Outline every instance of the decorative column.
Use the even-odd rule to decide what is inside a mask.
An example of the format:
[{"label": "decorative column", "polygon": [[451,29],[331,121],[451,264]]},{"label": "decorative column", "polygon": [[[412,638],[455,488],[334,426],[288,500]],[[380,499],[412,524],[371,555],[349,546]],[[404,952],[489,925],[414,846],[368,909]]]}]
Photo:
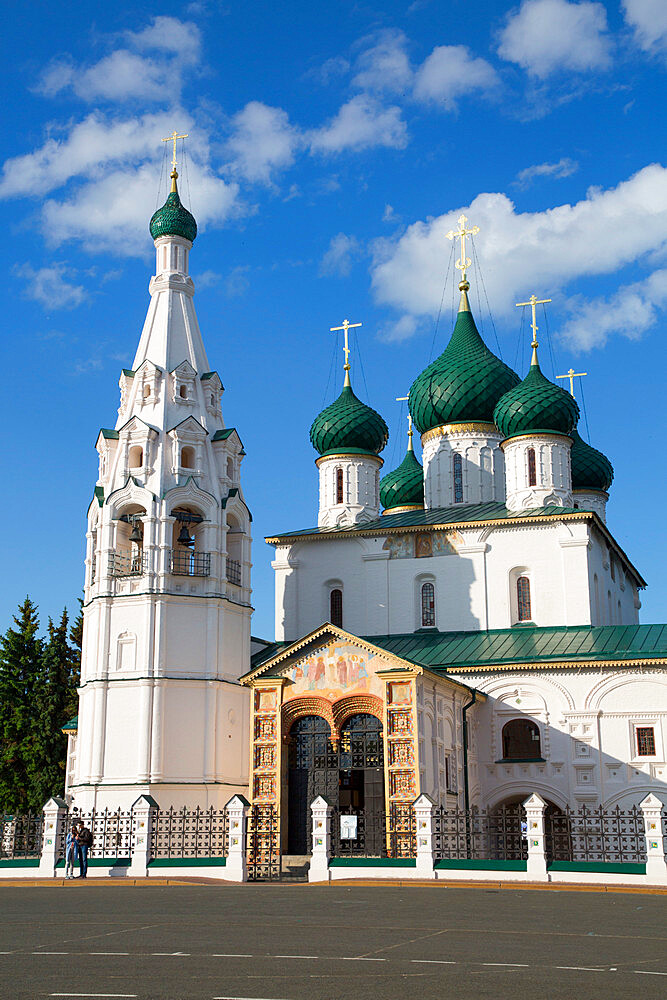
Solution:
[{"label": "decorative column", "polygon": [[247,830],[247,818],[249,803],[243,796],[235,795],[226,805],[228,821],[228,845],[226,865],[226,880],[244,883],[247,879],[247,872],[246,851],[245,847]]},{"label": "decorative column", "polygon": [[319,796],[311,803],[312,823],[312,854],[309,869],[308,878],[309,882],[330,881],[329,864],[331,849],[331,818],[333,810],[324,797]]},{"label": "decorative column", "polygon": [[537,794],[535,793],[522,803],[526,813],[528,850],[527,873],[540,880],[546,880],[547,872],[545,844],[544,814],[546,807],[546,802]]},{"label": "decorative column", "polygon": [[665,857],[665,841],[662,830],[662,817],[663,803],[651,792],[640,804],[644,819],[647,857],[646,868],[647,880],[651,883],[667,884],[667,863]]},{"label": "decorative column", "polygon": [[63,799],[54,796],[43,806],[43,827],[42,848],[38,872],[40,877],[54,877],[56,873],[56,865],[60,855],[60,846],[62,842],[64,856],[65,846],[64,842],[67,811],[67,804]]},{"label": "decorative column", "polygon": [[415,812],[416,830],[416,867],[418,874],[425,878],[433,879],[434,875],[433,834],[433,809],[435,804],[432,798],[426,793],[422,793],[415,801],[413,807]]},{"label": "decorative column", "polygon": [[128,872],[129,876],[145,878],[148,874],[148,866],[151,856],[151,836],[154,817],[159,807],[156,801],[152,796],[142,795],[132,805],[131,863]]}]

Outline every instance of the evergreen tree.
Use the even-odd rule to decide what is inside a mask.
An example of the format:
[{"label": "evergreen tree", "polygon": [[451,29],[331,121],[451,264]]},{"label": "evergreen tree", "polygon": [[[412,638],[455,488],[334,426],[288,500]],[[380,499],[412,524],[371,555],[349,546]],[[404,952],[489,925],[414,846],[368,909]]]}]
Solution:
[{"label": "evergreen tree", "polygon": [[69,634],[74,653],[73,670],[70,680],[69,698],[67,704],[66,721],[78,714],[78,688],[80,683],[83,636],[83,599],[78,597],[79,609],[78,614],[71,627]]},{"label": "evergreen tree", "polygon": [[15,628],[10,627],[5,635],[0,638],[0,812],[25,812],[33,803],[31,780],[33,748],[32,744],[35,697],[41,662],[42,642],[38,636],[39,622],[36,607],[27,596],[18,609],[18,615],[14,616]]},{"label": "evergreen tree", "polygon": [[29,761],[30,785],[30,806],[38,810],[53,795],[62,795],[64,791],[67,742],[60,729],[76,710],[80,655],[69,643],[69,621],[65,608],[57,626],[49,618],[47,640],[44,646],[40,664],[39,681],[35,697],[32,724],[33,733],[32,750]]}]

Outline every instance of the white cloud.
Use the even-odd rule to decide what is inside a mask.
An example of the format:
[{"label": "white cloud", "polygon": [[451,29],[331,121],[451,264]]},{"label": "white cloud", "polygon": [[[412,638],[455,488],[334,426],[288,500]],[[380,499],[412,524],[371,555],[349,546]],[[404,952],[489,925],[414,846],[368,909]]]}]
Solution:
[{"label": "white cloud", "polygon": [[511,13],[500,35],[499,55],[504,59],[518,64],[535,77],[543,79],[558,71],[582,72],[607,68],[611,61],[611,43],[607,31],[606,11],[602,3],[583,1],[574,3],[567,0],[524,0],[519,10]]},{"label": "white cloud", "polygon": [[28,297],[37,301],[48,311],[60,309],[71,309],[80,305],[87,298],[84,286],[75,284],[70,279],[74,277],[75,272],[62,263],[35,270],[31,265],[27,263],[16,268],[14,272],[28,282],[25,293]]},{"label": "white cloud", "polygon": [[387,321],[378,332],[379,339],[388,343],[399,343],[413,337],[417,330],[418,322],[414,316],[410,315],[404,315],[394,321]]},{"label": "white cloud", "polygon": [[354,260],[359,257],[361,250],[358,240],[353,236],[348,236],[341,232],[332,238],[328,248],[321,261],[320,270],[320,275],[331,275],[346,276],[350,274]]},{"label": "white cloud", "polygon": [[299,131],[290,124],[287,113],[282,109],[268,106],[258,101],[251,101],[232,118],[232,133],[226,145],[233,158],[229,166],[232,171],[252,182],[271,183],[272,174],[279,169],[283,169],[293,164],[295,151],[300,143]]},{"label": "white cloud", "polygon": [[646,280],[622,288],[611,298],[584,299],[578,297],[568,303],[569,318],[560,334],[564,341],[576,350],[584,351],[603,346],[611,335],[619,334],[633,340],[640,339],[643,333],[658,320],[658,310],[667,307],[667,269],[654,271]]},{"label": "white cloud", "polygon": [[240,297],[245,294],[250,286],[250,281],[248,275],[250,268],[248,265],[239,265],[232,269],[225,281],[225,289],[226,295],[230,298]]},{"label": "white cloud", "polygon": [[454,110],[457,98],[475,91],[491,92],[499,83],[499,78],[492,66],[484,59],[473,56],[465,45],[436,47],[418,70],[415,78],[414,95],[417,100],[440,103],[448,110]]},{"label": "white cloud", "polygon": [[552,177],[558,179],[570,176],[578,170],[578,163],[570,158],[565,157],[556,162],[538,164],[525,168],[518,173],[516,183],[521,188],[527,188],[536,177]]},{"label": "white cloud", "polygon": [[182,86],[184,69],[195,66],[200,56],[201,40],[199,28],[194,24],[166,16],[158,16],[141,33],[126,32],[125,37],[127,47],[117,49],[90,66],[77,66],[70,60],[58,59],[45,68],[37,88],[40,92],[50,97],[70,87],[78,97],[87,102],[103,100],[116,102],[131,99],[166,101],[178,98]]},{"label": "white cloud", "polygon": [[365,90],[399,92],[404,91],[410,87],[412,80],[412,71],[406,50],[408,41],[402,30],[384,29],[365,41],[371,41],[370,47],[361,52],[356,63],[356,73],[352,81],[353,85]]},{"label": "white cloud", "polygon": [[194,276],[195,286],[199,290],[216,286],[221,281],[222,275],[210,269]]},{"label": "white cloud", "polygon": [[636,42],[645,50],[667,49],[667,3],[663,0],[623,0],[623,6],[626,20],[633,29]]},{"label": "white cloud", "polygon": [[342,152],[346,150],[359,151],[378,146],[404,148],[407,143],[407,128],[401,117],[401,109],[396,106],[385,107],[369,94],[361,94],[354,97],[340,108],[336,116],[328,123],[320,128],[309,133],[308,140],[312,151],[326,154]]},{"label": "white cloud", "polygon": [[508,315],[514,311],[514,303],[536,291],[554,298],[569,282],[586,275],[613,273],[627,264],[667,248],[667,168],[654,163],[608,191],[592,188],[581,201],[534,213],[519,213],[505,193],[481,193],[469,206],[457,207],[444,215],[411,225],[400,238],[376,241],[371,272],[376,301],[415,317],[436,315],[441,300],[443,276],[450,247],[446,235],[463,211],[481,230],[475,241],[484,270],[484,281],[494,313]]}]

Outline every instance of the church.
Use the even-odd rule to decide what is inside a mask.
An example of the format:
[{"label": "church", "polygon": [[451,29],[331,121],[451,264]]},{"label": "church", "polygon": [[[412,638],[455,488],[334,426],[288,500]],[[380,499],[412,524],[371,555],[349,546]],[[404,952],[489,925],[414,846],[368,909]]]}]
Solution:
[{"label": "church", "polygon": [[[222,420],[223,379],[209,364],[195,313],[189,262],[198,227],[179,197],[174,149],[171,193],[149,222],[157,258],[148,311],[134,361],[120,374],[120,404],[115,424],[98,433],[99,475],[88,510],[82,671],[78,720],[66,727],[69,739],[66,797],[79,808],[127,808],[143,793],[162,806],[221,808],[236,793],[276,809],[285,853],[306,854],[311,802],[320,794],[339,809],[405,809],[423,792],[448,810],[518,803],[537,791],[550,808],[633,805],[652,792],[667,803],[667,626],[638,624],[643,577],[607,526],[606,507],[614,473],[609,459],[580,437],[574,394],[547,379],[540,368],[535,294],[532,298],[532,361],[523,379],[491,352],[479,333],[470,306],[465,216],[451,236],[460,240],[460,308],[445,352],[415,377],[408,394],[409,422],[405,457],[396,469],[382,473],[388,429],[382,416],[353,393],[346,320],[342,392],[313,422],[310,431],[319,482],[318,523],[268,537],[275,574],[275,638],[251,637],[251,513],[242,489],[243,435]],[[415,431],[420,435],[423,465],[412,447]]]}]

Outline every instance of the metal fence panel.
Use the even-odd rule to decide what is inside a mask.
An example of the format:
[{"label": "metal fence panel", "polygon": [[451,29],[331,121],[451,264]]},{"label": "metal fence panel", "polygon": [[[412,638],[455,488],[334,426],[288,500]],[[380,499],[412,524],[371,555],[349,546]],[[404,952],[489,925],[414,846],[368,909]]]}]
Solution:
[{"label": "metal fence panel", "polygon": [[226,809],[183,809],[156,810],[153,817],[150,846],[151,858],[225,857],[227,853],[228,845],[228,819]]},{"label": "metal fence panel", "polygon": [[42,848],[43,822],[43,812],[14,815],[5,815],[1,817],[0,830],[0,858],[9,860],[35,858],[40,857]]}]

